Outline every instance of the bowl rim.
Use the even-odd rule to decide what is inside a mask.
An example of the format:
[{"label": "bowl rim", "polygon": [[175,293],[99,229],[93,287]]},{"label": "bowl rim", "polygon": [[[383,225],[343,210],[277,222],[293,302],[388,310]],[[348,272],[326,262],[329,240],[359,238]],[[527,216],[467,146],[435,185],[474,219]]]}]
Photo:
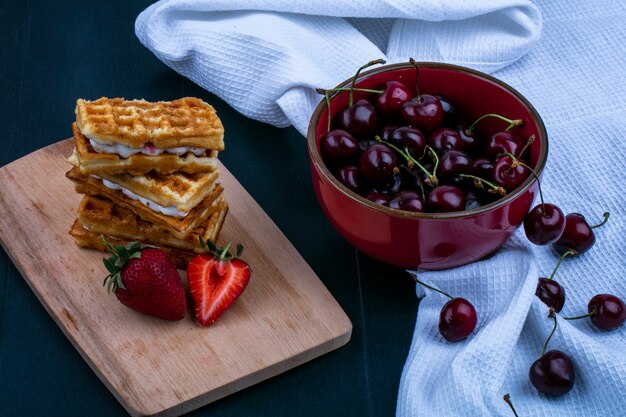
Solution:
[{"label": "bowl rim", "polygon": [[[307,131],[307,142],[310,159],[324,178],[330,182],[335,188],[351,200],[369,208],[392,216],[422,219],[442,220],[456,218],[467,218],[492,211],[507,205],[529,189],[535,180],[534,176],[530,175],[522,185],[501,199],[473,209],[455,212],[439,213],[419,213],[395,209],[375,203],[345,187],[330,171],[323,161],[316,144],[316,127],[321,114],[326,108],[326,100],[321,100],[312,114]],[[528,109],[538,128],[540,148],[540,152],[535,169],[537,176],[541,176],[547,160],[549,146],[547,132],[541,117],[532,104],[518,91],[504,82],[492,76],[476,70],[457,65],[435,62],[417,62],[418,67],[448,70],[465,73],[493,83],[507,91],[523,105]],[[376,74],[401,69],[414,68],[409,62],[383,65],[361,73],[357,82]],[[352,82],[352,77],[340,83],[337,87],[348,87]]]}]

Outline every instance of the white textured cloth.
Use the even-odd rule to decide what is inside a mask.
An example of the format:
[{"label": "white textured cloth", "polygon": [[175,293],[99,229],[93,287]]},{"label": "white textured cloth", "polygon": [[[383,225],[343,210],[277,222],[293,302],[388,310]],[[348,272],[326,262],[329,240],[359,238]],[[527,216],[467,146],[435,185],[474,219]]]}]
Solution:
[{"label": "white textured cloth", "polygon": [[[592,224],[601,221],[603,211],[611,211],[611,220],[597,232],[597,243],[586,255],[564,261],[556,278],[568,291],[563,316],[585,314],[588,300],[595,294],[609,292],[626,299],[626,194],[623,189],[626,178],[626,70],[626,2],[541,0],[536,7],[526,0],[494,0],[475,2],[465,0],[377,1],[362,0],[347,2],[312,0],[301,2],[274,0],[175,0],[158,2],[142,13],[136,21],[137,36],[160,60],[222,98],[246,116],[279,126],[293,125],[304,135],[311,112],[320,99],[313,91],[313,87],[331,87],[351,76],[357,67],[370,60],[385,56],[391,63],[409,58],[457,63],[491,73],[515,87],[533,103],[545,121],[550,138],[550,155],[543,182],[544,196],[567,212],[582,212]],[[626,328],[606,332],[597,330],[586,320],[570,322],[559,319],[559,327],[549,346],[569,353],[575,364],[577,381],[571,393],[556,399],[539,394],[528,381],[528,367],[537,358],[551,327],[546,308],[534,295],[537,277],[549,275],[558,258],[549,248],[531,246],[520,230],[501,250],[488,259],[448,271],[419,273],[421,279],[473,302],[480,317],[475,335],[460,343],[444,342],[437,330],[438,313],[446,298],[427,289],[421,303],[414,338],[402,377],[397,408],[397,416],[513,416],[501,396],[509,392],[520,416],[626,416]]]}]

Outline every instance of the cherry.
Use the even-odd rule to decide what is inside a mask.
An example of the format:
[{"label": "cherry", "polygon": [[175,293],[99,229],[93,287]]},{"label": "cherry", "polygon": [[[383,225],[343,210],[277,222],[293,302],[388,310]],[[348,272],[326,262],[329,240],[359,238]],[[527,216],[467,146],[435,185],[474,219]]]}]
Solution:
[{"label": "cherry", "polygon": [[599,294],[592,297],[588,304],[588,313],[584,315],[575,317],[566,317],[565,320],[577,320],[585,317],[589,317],[592,323],[601,330],[611,330],[620,327],[626,320],[626,304],[617,296],[609,294]]},{"label": "cherry", "polygon": [[463,142],[460,137],[457,131],[449,128],[439,128],[430,134],[428,140],[428,144],[432,147],[438,152],[441,152],[447,149],[452,149],[463,150]]},{"label": "cherry", "polygon": [[393,131],[394,131],[399,127],[395,125],[388,125],[383,127],[380,133],[380,135],[383,141],[388,141],[389,137]]},{"label": "cherry", "polygon": [[573,364],[568,355],[561,351],[554,349],[544,354],[531,365],[529,372],[529,377],[534,387],[542,393],[558,396],[563,395],[570,391],[575,381],[575,374]]},{"label": "cherry", "polygon": [[551,274],[548,278],[542,277],[539,278],[535,295],[549,307],[553,308],[556,312],[560,312],[564,306],[565,300],[565,289],[557,282],[553,280],[555,275],[563,260],[569,256],[576,255],[576,252],[572,251],[568,251],[562,255],[556,265]]},{"label": "cherry", "polygon": [[565,216],[565,228],[560,238],[553,244],[553,248],[559,253],[563,253],[571,249],[580,254],[585,252],[591,248],[595,243],[595,236],[593,229],[603,226],[607,221],[609,217],[609,213],[607,211],[604,215],[604,220],[599,224],[590,227],[583,215],[578,213],[571,213]]},{"label": "cherry", "polygon": [[419,69],[414,59],[410,58],[410,62],[416,69],[417,74],[416,79],[416,97],[402,105],[400,109],[400,114],[405,123],[411,126],[427,131],[433,130],[440,126],[443,120],[444,114],[443,108],[440,101],[434,96],[427,94],[419,94]]},{"label": "cherry", "polygon": [[358,192],[362,189],[364,185],[364,181],[358,168],[354,165],[346,165],[339,169],[336,176],[341,183],[353,191]]},{"label": "cherry", "polygon": [[465,196],[462,190],[456,186],[448,185],[440,185],[431,190],[426,201],[428,208],[433,212],[447,212],[462,211],[465,206]]},{"label": "cherry", "polygon": [[368,193],[366,197],[369,200],[377,204],[384,205],[386,205],[390,199],[391,198],[387,195],[380,193],[372,191],[372,192]]},{"label": "cherry", "polygon": [[437,172],[440,178],[449,180],[459,174],[466,174],[470,172],[471,168],[471,159],[467,154],[461,151],[451,149],[445,151],[439,158],[439,166]]},{"label": "cherry", "polygon": [[545,203],[541,203],[533,208],[524,218],[524,228],[527,239],[537,245],[546,245],[556,242],[560,237],[565,227],[565,217],[560,208],[553,204]]},{"label": "cherry", "polygon": [[415,212],[424,212],[424,205],[423,201],[418,193],[414,191],[400,191],[389,200],[388,205],[391,208],[408,211]]},{"label": "cherry", "polygon": [[562,395],[570,391],[573,386],[575,379],[575,373],[573,364],[568,355],[559,350],[551,350],[546,353],[546,348],[556,329],[557,325],[557,321],[554,309],[551,307],[549,317],[554,320],[554,326],[543,347],[540,357],[531,366],[529,370],[529,378],[531,382],[536,389],[543,393],[557,396]]},{"label": "cherry", "polygon": [[407,149],[410,155],[416,158],[421,158],[424,153],[426,141],[422,132],[416,128],[408,127],[400,127],[392,132],[388,138],[388,142],[403,150]]},{"label": "cherry", "polygon": [[366,178],[372,180],[380,180],[392,174],[397,162],[395,153],[388,147],[380,143],[376,143],[368,147],[361,155],[359,159],[359,167],[362,175]]},{"label": "cherry", "polygon": [[344,130],[337,129],[329,132],[320,139],[320,147],[324,156],[329,160],[336,161],[348,160],[358,154],[359,150],[359,145],[355,138],[351,134]]},{"label": "cherry", "polygon": [[467,300],[463,298],[453,298],[444,305],[440,313],[439,330],[440,334],[447,340],[453,342],[459,341],[468,337],[473,331],[477,323],[477,314],[472,304]]},{"label": "cherry", "polygon": [[456,108],[452,102],[447,98],[441,95],[437,94],[433,94],[434,97],[438,99],[442,106],[443,111],[444,115],[443,122],[444,125],[451,126],[456,122],[457,116]]},{"label": "cherry", "polygon": [[480,158],[472,160],[470,170],[471,174],[484,179],[491,181],[493,178],[493,172],[494,164],[489,160],[485,158]]},{"label": "cherry", "polygon": [[471,154],[475,154],[478,150],[480,146],[481,142],[476,136],[474,132],[467,129],[465,129],[463,125],[459,125],[457,129],[458,134],[461,142],[461,148],[467,152]]},{"label": "cherry", "polygon": [[362,140],[358,142],[358,145],[361,152],[363,152],[372,145],[378,143],[380,143],[375,140],[371,139],[365,139],[367,140]]},{"label": "cherry", "polygon": [[337,116],[337,123],[340,129],[348,131],[356,138],[363,138],[372,137],[376,131],[377,123],[377,115],[376,111],[369,101],[365,99],[360,99],[355,104],[340,111]]},{"label": "cherry", "polygon": [[494,166],[493,173],[493,178],[495,183],[502,186],[506,191],[511,191],[520,186],[529,175],[530,171],[525,165],[520,164],[512,159],[510,156],[506,155],[497,160]]},{"label": "cherry", "polygon": [[588,308],[589,316],[592,323],[597,327],[604,330],[609,330],[614,329],[622,325],[626,320],[626,305],[621,299],[616,296],[608,294],[597,294],[589,301]]},{"label": "cherry", "polygon": [[556,312],[561,312],[565,302],[565,289],[556,281],[541,276],[538,281],[535,295],[545,304],[549,307],[553,307]]},{"label": "cherry", "polygon": [[393,80],[391,81],[386,81],[383,89],[383,93],[377,97],[374,103],[376,108],[384,115],[390,117],[397,115],[402,105],[406,102],[410,101],[413,97],[412,93],[409,90],[404,84],[398,81]]},{"label": "cherry", "polygon": [[402,177],[399,175],[393,175],[389,177],[374,183],[372,191],[376,193],[385,194],[389,195],[397,193],[401,189],[402,185]]},{"label": "cherry", "polygon": [[519,138],[509,132],[501,131],[503,132],[498,132],[490,136],[485,146],[485,154],[489,157],[494,158],[501,154],[508,153],[515,155],[517,155],[518,151],[522,149],[523,144]]},{"label": "cherry", "polygon": [[413,278],[415,282],[425,287],[442,294],[451,299],[445,303],[440,312],[439,327],[440,334],[447,340],[451,342],[456,342],[467,338],[475,329],[477,322],[477,314],[475,308],[468,300],[458,297],[455,298],[443,291],[426,284],[419,280],[413,274]]}]

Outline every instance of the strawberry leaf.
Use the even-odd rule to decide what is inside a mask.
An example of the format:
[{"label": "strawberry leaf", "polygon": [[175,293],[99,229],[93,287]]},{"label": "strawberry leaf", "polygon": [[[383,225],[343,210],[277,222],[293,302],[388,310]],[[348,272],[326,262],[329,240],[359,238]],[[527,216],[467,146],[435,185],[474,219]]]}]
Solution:
[{"label": "strawberry leaf", "polygon": [[104,243],[105,247],[113,254],[108,258],[104,258],[103,262],[109,274],[104,280],[103,285],[106,285],[108,292],[115,292],[118,288],[125,289],[122,279],[122,273],[128,262],[132,259],[137,259],[141,257],[141,250],[142,246],[140,242],[131,242],[126,246],[117,245],[113,246],[106,241],[105,237],[101,233],[100,237]]},{"label": "strawberry leaf", "polygon": [[103,258],[104,265],[111,274],[115,274],[117,270],[115,266],[115,262],[110,259],[113,258],[113,257],[109,258]]},{"label": "strawberry leaf", "polygon": [[237,244],[236,249],[236,257],[239,257],[242,253],[244,249],[244,248],[242,244]]}]

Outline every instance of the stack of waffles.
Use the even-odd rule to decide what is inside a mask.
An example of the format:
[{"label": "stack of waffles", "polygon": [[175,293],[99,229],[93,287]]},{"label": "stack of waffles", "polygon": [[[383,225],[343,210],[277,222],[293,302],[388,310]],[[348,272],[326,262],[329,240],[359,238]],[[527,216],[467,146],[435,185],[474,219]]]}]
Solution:
[{"label": "stack of waffles", "polygon": [[229,208],[222,194],[223,188],[218,182],[219,174],[217,159],[218,152],[224,149],[224,129],[213,107],[196,98],[185,98],[169,102],[150,102],[146,101],[102,98],[95,101],[77,100],[76,121],[73,125],[75,148],[68,160],[73,167],[66,175],[75,185],[76,192],[85,195],[79,205],[76,219],[70,231],[78,246],[105,250],[102,234],[110,244],[124,244],[132,240],[159,247],[169,253],[178,267],[184,269],[191,258],[201,250],[199,239],[216,240]]}]

